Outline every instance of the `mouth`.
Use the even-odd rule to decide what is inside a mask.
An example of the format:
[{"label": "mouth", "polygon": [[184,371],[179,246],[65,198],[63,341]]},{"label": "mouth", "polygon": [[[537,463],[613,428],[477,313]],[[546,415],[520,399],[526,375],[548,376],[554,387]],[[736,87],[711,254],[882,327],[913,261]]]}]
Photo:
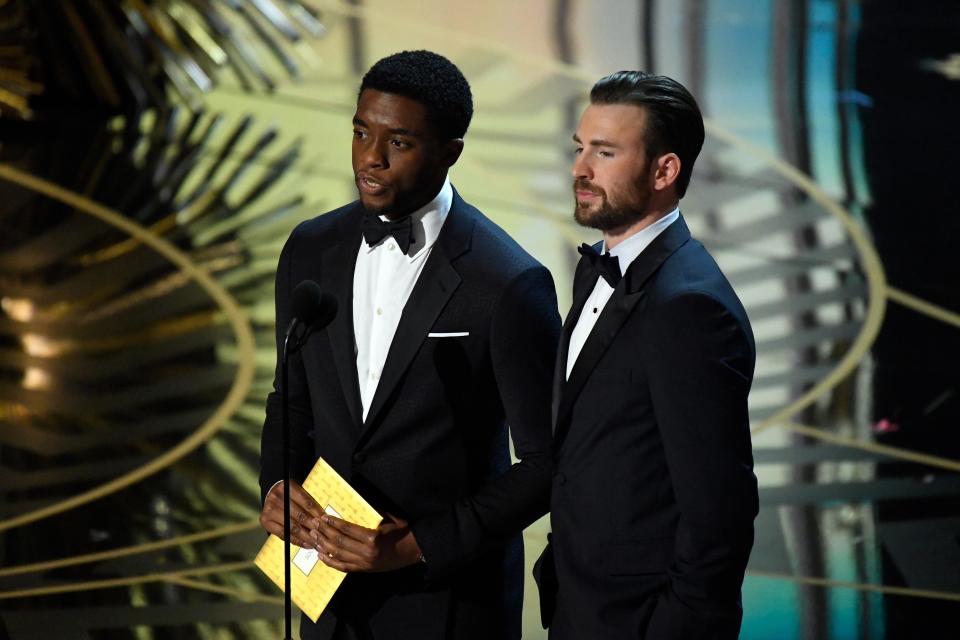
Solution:
[{"label": "mouth", "polygon": [[591,202],[602,197],[602,192],[598,189],[593,189],[588,186],[588,183],[579,180],[574,183],[573,187],[575,198],[578,203],[583,202]]},{"label": "mouth", "polygon": [[358,188],[363,194],[374,196],[381,195],[388,189],[388,186],[374,179],[366,173],[358,173],[355,180]]},{"label": "mouth", "polygon": [[597,201],[601,200],[601,194],[595,191],[580,189],[575,189],[575,199],[578,206],[591,206]]}]

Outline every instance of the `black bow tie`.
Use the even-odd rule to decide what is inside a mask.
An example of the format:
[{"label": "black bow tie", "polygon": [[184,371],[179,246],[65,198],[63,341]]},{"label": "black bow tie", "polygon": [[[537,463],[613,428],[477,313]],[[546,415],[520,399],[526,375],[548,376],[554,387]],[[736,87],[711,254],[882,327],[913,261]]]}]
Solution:
[{"label": "black bow tie", "polygon": [[593,270],[609,284],[614,289],[622,278],[620,267],[619,259],[608,252],[602,255],[595,250],[592,246],[584,243],[578,248],[578,252],[589,262]]},{"label": "black bow tie", "polygon": [[388,235],[393,236],[402,252],[408,254],[410,247],[414,243],[413,226],[411,216],[406,216],[400,219],[384,221],[377,215],[368,214],[364,216],[361,228],[364,239],[369,246],[374,246]]}]

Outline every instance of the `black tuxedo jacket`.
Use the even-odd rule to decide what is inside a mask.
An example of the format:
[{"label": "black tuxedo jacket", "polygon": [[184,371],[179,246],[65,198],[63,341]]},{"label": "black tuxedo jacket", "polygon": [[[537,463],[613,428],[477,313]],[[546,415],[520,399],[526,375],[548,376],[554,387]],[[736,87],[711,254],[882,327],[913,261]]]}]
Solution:
[{"label": "black tuxedo jacket", "polygon": [[[548,510],[550,482],[550,379],[561,325],[551,275],[503,231],[455,193],[450,212],[403,312],[367,417],[364,421],[357,377],[352,301],[355,262],[361,241],[362,206],[356,202],[298,225],[283,248],[276,278],[276,318],[278,353],[290,317],[289,296],[299,281],[310,278],[339,299],[339,314],[327,328],[311,336],[302,351],[290,359],[289,379],[293,478],[302,480],[320,455],[382,513],[388,512],[408,520],[427,563],[393,572],[349,575],[317,625],[302,619],[301,634],[304,639],[352,637],[430,640],[444,638],[519,638],[523,564],[521,530]],[[280,375],[267,401],[267,415],[263,431],[260,483],[263,496],[282,475]],[[519,462],[511,466],[507,424]],[[470,332],[463,337],[428,337],[428,333]]]},{"label": "black tuxedo jacket", "polygon": [[753,471],[747,404],[755,362],[754,339],[745,311],[712,257],[690,234],[682,217],[659,235],[630,265],[596,323],[566,381],[566,363],[570,335],[598,278],[585,260],[578,265],[574,282],[574,302],[564,326],[555,370],[553,411],[555,470],[551,503],[552,541],[536,566],[543,620],[554,640],[737,638],[741,619],[740,590],[753,538],[753,521],[758,509],[757,485]]}]

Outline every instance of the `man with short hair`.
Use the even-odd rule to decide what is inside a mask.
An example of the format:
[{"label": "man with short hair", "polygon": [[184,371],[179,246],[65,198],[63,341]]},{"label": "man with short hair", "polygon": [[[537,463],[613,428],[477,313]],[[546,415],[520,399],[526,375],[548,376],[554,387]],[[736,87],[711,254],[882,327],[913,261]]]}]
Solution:
[{"label": "man with short hair", "polygon": [[[298,225],[281,253],[276,280],[277,353],[290,318],[290,293],[300,281],[311,279],[339,300],[339,315],[289,360],[292,478],[300,482],[321,456],[386,518],[378,530],[369,530],[324,513],[297,482],[291,482],[291,543],[316,548],[323,563],[349,574],[316,625],[302,618],[303,639],[468,639],[519,638],[523,570],[522,529],[547,511],[550,481],[550,377],[560,326],[551,274],[452,188],[447,173],[459,157],[473,110],[469,83],[450,60],[428,51],[398,53],[377,62],[363,78],[353,119],[352,162],[360,200]],[[283,505],[280,376],[268,398],[261,457],[262,523],[266,531],[283,537]],[[508,425],[518,463],[510,464]]]},{"label": "man with short hair", "polygon": [[753,473],[747,402],[755,361],[755,346],[748,318],[733,289],[702,245],[692,238],[678,209],[704,138],[703,121],[695,100],[683,86],[669,78],[624,70],[603,78],[594,86],[574,139],[577,150],[573,170],[576,222],[602,231],[603,241],[592,247],[583,244],[573,286],[573,304],[562,331],[554,382],[554,479],[551,503],[552,539],[536,567],[543,621],[553,640],[737,638],[741,620],[740,590],[753,539],[753,520],[758,510],[757,482]]}]

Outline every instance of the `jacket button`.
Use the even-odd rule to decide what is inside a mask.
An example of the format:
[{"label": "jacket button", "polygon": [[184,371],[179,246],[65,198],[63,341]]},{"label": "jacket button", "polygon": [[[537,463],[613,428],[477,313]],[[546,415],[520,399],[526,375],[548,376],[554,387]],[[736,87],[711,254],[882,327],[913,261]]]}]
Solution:
[{"label": "jacket button", "polygon": [[560,486],[564,485],[566,481],[566,476],[562,473],[558,472],[554,474],[554,480],[556,484]]},{"label": "jacket button", "polygon": [[363,464],[366,460],[366,454],[363,452],[358,452],[353,455],[353,461],[358,464]]}]

